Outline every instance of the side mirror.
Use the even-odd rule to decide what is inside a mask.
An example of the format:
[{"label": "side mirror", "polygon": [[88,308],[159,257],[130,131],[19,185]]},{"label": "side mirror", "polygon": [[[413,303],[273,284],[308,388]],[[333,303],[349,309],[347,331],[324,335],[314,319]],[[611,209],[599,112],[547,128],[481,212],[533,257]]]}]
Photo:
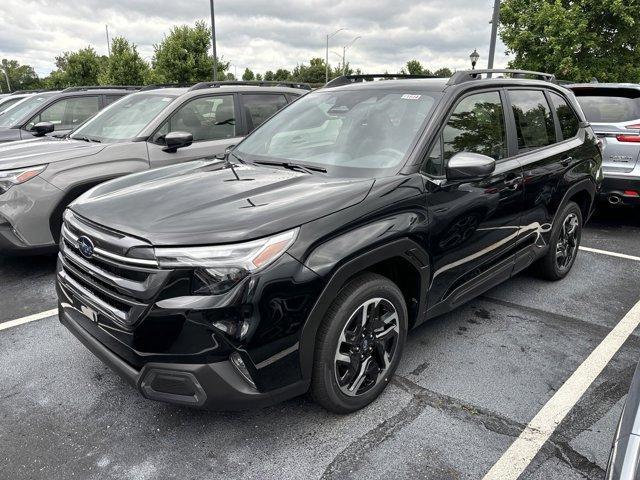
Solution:
[{"label": "side mirror", "polygon": [[167,133],[164,138],[166,145],[162,150],[169,153],[174,153],[180,148],[187,147],[191,145],[193,141],[193,134],[186,132],[176,131]]},{"label": "side mirror", "polygon": [[475,181],[483,179],[491,175],[495,170],[496,163],[494,159],[485,155],[469,152],[461,152],[456,154],[450,159],[446,169],[446,179],[452,181]]},{"label": "side mirror", "polygon": [[30,130],[35,137],[41,137],[49,133],[53,132],[55,128],[53,123],[49,122],[39,122],[33,126]]}]

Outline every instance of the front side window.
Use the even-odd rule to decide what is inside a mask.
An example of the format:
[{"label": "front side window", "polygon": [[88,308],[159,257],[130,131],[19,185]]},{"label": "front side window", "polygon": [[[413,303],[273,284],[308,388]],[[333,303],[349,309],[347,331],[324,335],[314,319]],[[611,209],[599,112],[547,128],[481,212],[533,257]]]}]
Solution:
[{"label": "front side window", "polygon": [[2,115],[0,115],[0,127],[13,127],[26,116],[34,112],[44,104],[52,94],[44,94],[40,95],[33,95],[25,98],[3,111]]},{"label": "front side window", "polygon": [[226,95],[222,96],[202,97],[188,102],[177,110],[160,128],[154,136],[153,142],[164,144],[164,137],[167,133],[179,131],[191,133],[194,141],[206,141],[228,139],[236,136],[235,104],[233,95]]},{"label": "front side window", "polygon": [[248,129],[249,132],[261,125],[265,121],[283,107],[287,105],[287,101],[285,95],[263,94],[243,94],[242,97],[248,123]]},{"label": "front side window", "polygon": [[518,147],[519,151],[527,151],[547,146],[556,142],[555,128],[552,115],[544,93],[542,91],[512,90],[509,94],[515,119]]},{"label": "front side window", "polygon": [[138,93],[124,97],[101,111],[81,126],[72,134],[70,138],[104,142],[114,142],[130,140],[134,138],[161,112],[175,100],[175,96],[150,93]]},{"label": "front side window", "polygon": [[497,160],[507,157],[507,148],[503,107],[499,92],[484,92],[467,96],[456,106],[443,130],[441,138],[442,146],[442,159],[432,151],[426,167],[435,175],[442,175],[444,166],[456,153],[465,152],[471,152],[486,155]]},{"label": "front side window", "polygon": [[36,124],[42,122],[51,122],[54,126],[54,130],[68,130],[72,129],[92,116],[99,111],[100,107],[99,97],[95,96],[87,96],[85,97],[68,98],[59,101],[51,105],[30,120],[26,127],[28,131]]},{"label": "front side window", "polygon": [[550,93],[551,102],[556,113],[560,126],[562,134],[564,140],[572,138],[577,135],[580,123],[573,110],[564,98],[555,93]]},{"label": "front side window", "polygon": [[439,93],[389,90],[380,88],[354,90],[323,90],[309,94],[299,99],[267,121],[236,148],[235,152],[247,161],[280,161],[313,165],[328,169],[330,174],[340,169],[340,176],[367,176],[381,174],[383,170],[397,168],[407,155],[411,147],[431,113]]}]

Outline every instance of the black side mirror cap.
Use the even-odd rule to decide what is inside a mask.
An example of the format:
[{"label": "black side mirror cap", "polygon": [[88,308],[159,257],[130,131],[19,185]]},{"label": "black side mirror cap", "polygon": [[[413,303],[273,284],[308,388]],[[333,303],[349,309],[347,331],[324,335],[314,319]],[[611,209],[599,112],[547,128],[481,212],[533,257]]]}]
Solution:
[{"label": "black side mirror cap", "polygon": [[33,126],[30,130],[33,135],[37,137],[41,137],[49,133],[52,133],[55,129],[54,123],[49,122],[39,122]]},{"label": "black side mirror cap", "polygon": [[461,152],[456,154],[450,159],[446,168],[446,177],[448,181],[461,181],[465,182],[481,180],[489,176],[495,171],[496,163],[494,159],[485,155],[469,152]]},{"label": "black side mirror cap", "polygon": [[180,148],[186,147],[190,146],[193,142],[193,136],[191,133],[178,131],[167,133],[164,138],[166,146],[162,150],[169,153],[174,153]]}]

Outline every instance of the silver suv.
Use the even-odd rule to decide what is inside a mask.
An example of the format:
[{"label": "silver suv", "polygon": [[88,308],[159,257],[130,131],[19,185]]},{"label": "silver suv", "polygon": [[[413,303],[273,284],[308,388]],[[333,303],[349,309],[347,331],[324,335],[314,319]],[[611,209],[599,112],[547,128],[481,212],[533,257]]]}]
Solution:
[{"label": "silver suv", "polygon": [[603,165],[604,179],[601,194],[611,205],[640,205],[640,84],[610,83],[590,83],[588,84],[576,84],[568,86],[574,93],[594,131],[603,143]]},{"label": "silver suv", "polygon": [[[127,174],[221,154],[274,113],[308,91],[305,85],[259,84],[254,85],[221,82],[198,84],[190,88],[164,88],[146,89],[123,98],[100,112],[63,139],[46,137],[0,145],[0,252],[33,252],[55,248],[58,242],[63,210],[75,198],[97,184]],[[158,202],[172,201],[168,198],[157,198]]]}]

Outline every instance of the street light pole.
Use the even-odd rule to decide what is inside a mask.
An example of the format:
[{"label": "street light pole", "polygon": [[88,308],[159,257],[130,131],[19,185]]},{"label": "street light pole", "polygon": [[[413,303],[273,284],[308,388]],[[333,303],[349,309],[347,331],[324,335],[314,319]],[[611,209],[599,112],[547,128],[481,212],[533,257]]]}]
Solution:
[{"label": "street light pole", "polygon": [[353,38],[350,42],[343,47],[343,75],[346,75],[346,69],[347,71],[346,62],[346,50],[352,46],[358,39],[363,38],[360,36],[356,36],[358,37]]},{"label": "street light pole", "polygon": [[[491,34],[489,55],[487,69],[493,69],[494,63],[495,52],[497,37],[497,31],[500,19],[500,0],[495,0],[492,21],[492,29]],[[489,73],[487,77],[491,78],[491,73]]]},{"label": "street light pole", "polygon": [[11,87],[9,79],[7,72],[5,68],[0,67],[0,68],[3,72],[5,77],[9,93],[10,91],[11,93]]},{"label": "street light pole", "polygon": [[217,59],[216,44],[215,23],[214,4],[214,0],[210,0],[211,20],[212,50],[213,48],[213,59],[212,78],[214,82],[217,81]]},{"label": "street light pole", "polygon": [[110,57],[110,41],[109,36],[108,25],[105,25],[106,36],[108,52],[108,56]]},{"label": "street light pole", "polygon": [[328,83],[329,79],[329,65],[328,61],[329,51],[329,39],[331,38],[341,31],[345,30],[344,28],[340,28],[334,32],[326,35],[326,46],[325,67],[325,83]]}]

